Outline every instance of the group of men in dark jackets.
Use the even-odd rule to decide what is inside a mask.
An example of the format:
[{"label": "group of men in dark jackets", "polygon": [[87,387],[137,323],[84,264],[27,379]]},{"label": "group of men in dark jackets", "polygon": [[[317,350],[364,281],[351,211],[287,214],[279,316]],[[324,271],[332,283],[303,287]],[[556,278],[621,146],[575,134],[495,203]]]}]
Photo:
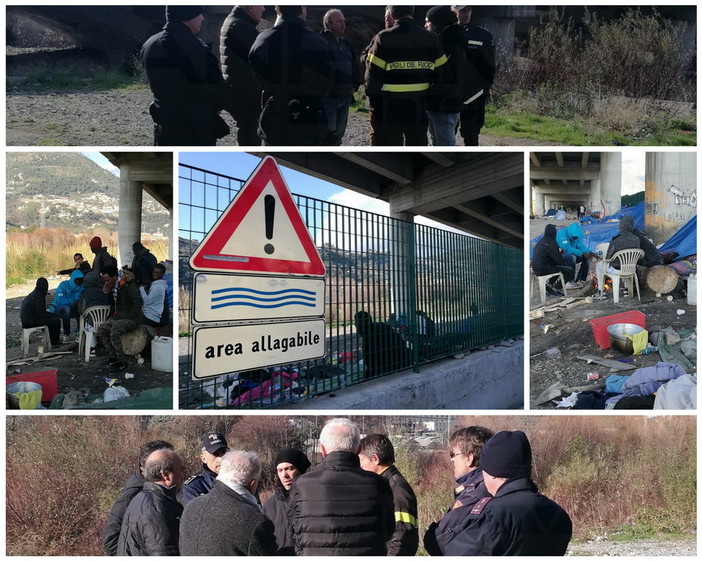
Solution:
[{"label": "group of men in dark jackets", "polygon": [[378,33],[360,57],[344,35],[346,27],[343,13],[336,8],[325,13],[321,35],[305,27],[306,6],[276,6],[276,25],[259,33],[258,27],[264,12],[263,6],[236,6],[225,20],[220,35],[220,61],[198,36],[204,19],[202,6],[166,6],[166,26],[142,45],[142,61],[154,98],[149,110],[154,122],[155,145],[212,146],[231,131],[219,112],[226,109],[236,121],[238,145],[340,145],[346,130],[349,109],[355,92],[364,81],[371,115],[371,145],[428,145],[428,131],[434,145],[456,145],[456,134],[459,129],[466,145],[477,145],[480,130],[484,123],[485,105],[495,74],[494,47],[490,32],[471,24],[471,6],[437,6],[427,11],[426,30],[414,20],[414,6],[386,6],[385,29]]},{"label": "group of men in dark jackets", "polygon": [[[223,435],[209,432],[202,439],[203,471],[184,482],[183,461],[169,442],[149,442],[140,450],[138,466],[112,510],[104,528],[104,550],[111,555],[184,555],[188,556],[245,555],[415,555],[419,546],[417,499],[410,485],[395,466],[393,445],[386,435],[374,434],[361,438],[357,425],[345,418],[334,418],[325,425],[318,439],[322,460],[313,471],[308,457],[298,449],[282,449],[275,459],[276,480],[275,493],[261,506],[257,493],[262,464],[255,452],[230,450]],[[422,542],[430,555],[564,555],[572,534],[572,523],[565,510],[540,493],[531,479],[532,457],[529,441],[522,431],[502,431],[496,434],[480,425],[455,430],[448,441],[457,485],[451,507],[438,522],[430,524]],[[178,501],[180,489],[185,507]]]}]

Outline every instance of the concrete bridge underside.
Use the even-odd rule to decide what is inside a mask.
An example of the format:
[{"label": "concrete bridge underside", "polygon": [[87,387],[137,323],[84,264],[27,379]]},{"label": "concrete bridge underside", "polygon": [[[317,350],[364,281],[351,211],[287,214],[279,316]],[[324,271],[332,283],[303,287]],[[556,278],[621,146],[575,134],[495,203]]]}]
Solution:
[{"label": "concrete bridge underside", "polygon": [[467,233],[508,246],[523,249],[524,237],[523,228],[524,206],[523,194],[524,172],[524,159],[522,153],[408,152],[348,152],[336,153],[268,152],[284,165],[354,191],[388,202],[392,217],[412,221],[414,216],[420,215]]},{"label": "concrete bridge underside", "polygon": [[[131,264],[133,257],[132,244],[140,239],[142,222],[142,198],[144,190],[170,212],[169,224],[173,225],[173,161],[171,152],[103,152],[102,154],[115,166],[120,169],[120,183],[118,229],[118,260],[120,264]],[[169,259],[173,259],[170,253],[172,244],[169,244]],[[172,235],[168,238],[172,240]]]},{"label": "concrete bridge underside", "polygon": [[599,211],[605,214],[612,214],[621,208],[622,169],[621,153],[603,152],[532,152],[530,156],[530,175],[532,214],[542,217],[549,209],[562,207],[573,210],[582,205],[589,211]]}]

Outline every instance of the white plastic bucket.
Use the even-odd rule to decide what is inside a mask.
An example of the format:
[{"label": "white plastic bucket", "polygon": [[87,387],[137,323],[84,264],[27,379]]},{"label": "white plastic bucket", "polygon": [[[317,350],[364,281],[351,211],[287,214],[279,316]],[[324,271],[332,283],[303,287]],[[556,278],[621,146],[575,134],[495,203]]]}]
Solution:
[{"label": "white plastic bucket", "polygon": [[696,275],[691,275],[688,277],[687,288],[687,300],[688,304],[692,305],[696,305]]},{"label": "white plastic bucket", "polygon": [[151,365],[152,369],[159,371],[172,372],[173,368],[172,354],[173,346],[173,339],[169,337],[157,337],[152,340],[151,347],[152,360]]}]

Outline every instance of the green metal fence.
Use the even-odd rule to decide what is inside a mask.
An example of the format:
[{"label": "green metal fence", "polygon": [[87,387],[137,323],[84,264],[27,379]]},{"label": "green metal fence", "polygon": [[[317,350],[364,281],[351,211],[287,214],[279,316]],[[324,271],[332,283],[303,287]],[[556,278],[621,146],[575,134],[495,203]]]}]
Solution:
[{"label": "green metal fence", "polygon": [[212,379],[193,381],[191,377],[192,325],[191,314],[192,274],[187,261],[199,243],[242,186],[244,181],[182,164],[179,168],[179,263],[180,267],[179,318],[180,345],[179,390],[180,408],[267,408],[284,405],[407,368],[418,371],[423,363],[523,334],[523,252],[465,235],[416,224],[304,196],[292,195],[326,266],[326,356],[322,359],[239,373],[227,373]]}]

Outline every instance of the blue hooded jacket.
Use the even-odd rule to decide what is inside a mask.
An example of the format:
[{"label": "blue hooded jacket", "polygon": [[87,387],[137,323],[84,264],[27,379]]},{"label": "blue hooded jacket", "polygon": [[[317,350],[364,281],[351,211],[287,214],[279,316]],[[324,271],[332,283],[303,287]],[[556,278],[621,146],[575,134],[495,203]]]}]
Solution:
[{"label": "blue hooded jacket", "polygon": [[71,274],[69,280],[64,281],[57,286],[53,302],[48,309],[53,312],[59,307],[64,306],[73,306],[75,302],[80,300],[83,290],[83,286],[76,284],[75,279],[81,279],[84,277],[83,273],[79,270],[74,270]]},{"label": "blue hooded jacket", "polygon": [[584,233],[579,223],[573,223],[566,228],[558,230],[556,237],[559,247],[566,253],[579,257],[591,251],[583,242]]}]

